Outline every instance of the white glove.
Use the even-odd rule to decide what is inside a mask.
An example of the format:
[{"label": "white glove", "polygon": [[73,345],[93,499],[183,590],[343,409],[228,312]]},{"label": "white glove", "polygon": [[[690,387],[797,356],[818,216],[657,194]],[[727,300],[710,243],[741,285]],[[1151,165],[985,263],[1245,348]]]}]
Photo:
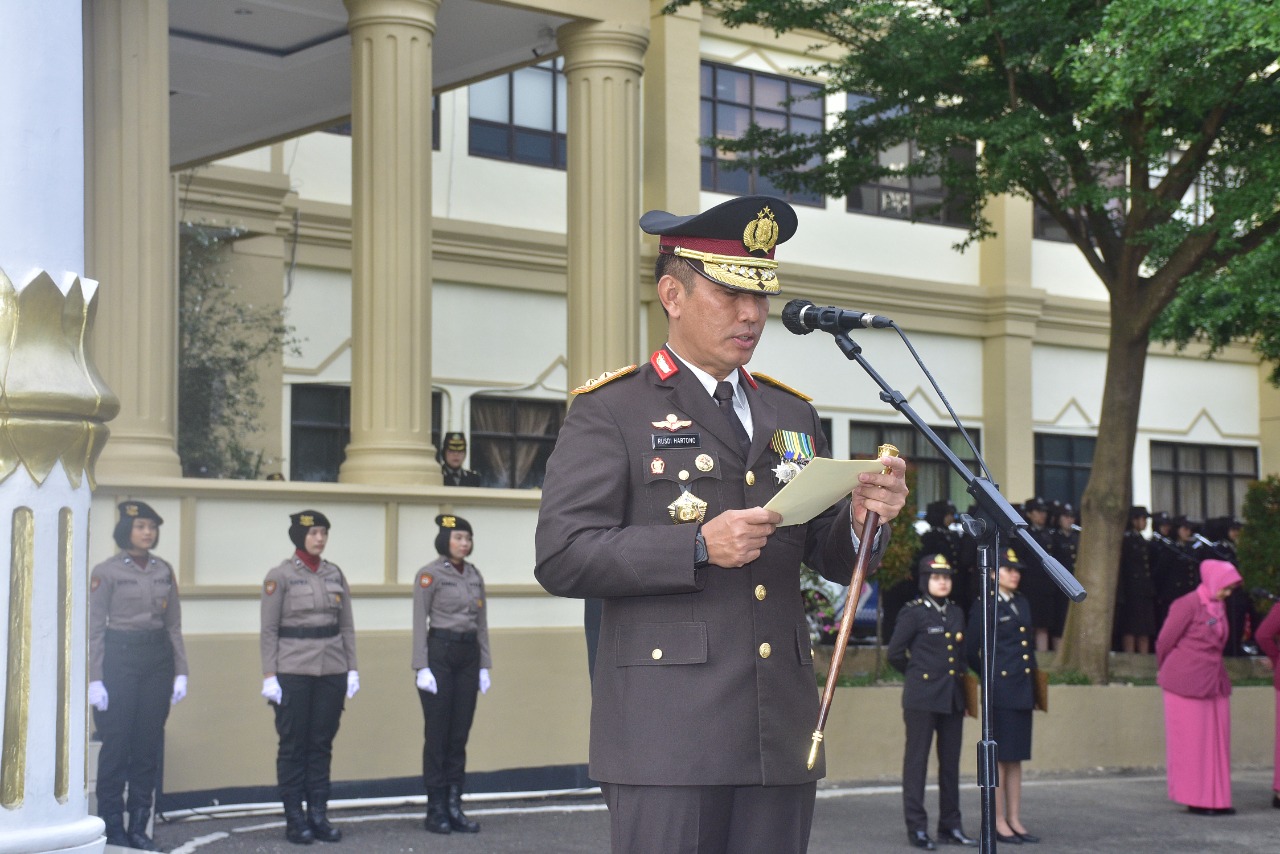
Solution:
[{"label": "white glove", "polygon": [[88,701],[91,706],[99,711],[106,711],[108,707],[108,693],[102,681],[91,681],[88,686]]},{"label": "white glove", "polygon": [[261,695],[271,703],[280,704],[282,701],[282,689],[275,675],[264,678],[261,693]]},{"label": "white glove", "polygon": [[346,697],[349,699],[354,697],[360,688],[358,673],[356,670],[350,670],[347,675],[347,688]]},{"label": "white glove", "polygon": [[430,668],[426,667],[418,670],[416,676],[416,684],[419,689],[433,694],[437,693],[438,687],[434,676]]},{"label": "white glove", "polygon": [[485,694],[490,689],[491,682],[488,668],[481,668],[479,671],[479,689],[481,694]]},{"label": "white glove", "polygon": [[185,675],[176,675],[174,679],[173,690],[171,698],[171,704],[175,705],[187,696],[187,687],[188,677]]}]

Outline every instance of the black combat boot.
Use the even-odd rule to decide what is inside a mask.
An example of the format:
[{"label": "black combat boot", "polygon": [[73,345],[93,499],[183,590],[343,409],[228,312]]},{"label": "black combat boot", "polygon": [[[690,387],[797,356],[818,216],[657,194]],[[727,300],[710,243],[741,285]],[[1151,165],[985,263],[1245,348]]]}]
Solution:
[{"label": "black combat boot", "polygon": [[448,788],[434,788],[428,790],[428,800],[426,816],[424,822],[425,829],[430,832],[438,834],[449,834],[451,830],[450,817],[447,808]]},{"label": "black combat boot", "polygon": [[129,827],[126,835],[128,847],[144,851],[158,851],[162,850],[155,844],[153,839],[147,835],[146,831],[151,815],[151,810],[146,808],[129,810]]},{"label": "black combat boot", "polygon": [[285,835],[288,842],[295,844],[308,845],[314,841],[314,836],[303,811],[301,796],[292,796],[283,799],[284,812],[286,823],[286,831]]},{"label": "black combat boot", "polygon": [[448,818],[451,829],[458,832],[469,833],[479,833],[480,825],[466,816],[462,811],[461,796],[461,785],[450,785],[448,789]]},{"label": "black combat boot", "polygon": [[339,842],[342,838],[342,832],[330,824],[327,818],[327,802],[323,800],[313,801],[309,799],[307,806],[308,823],[315,839],[325,842]]},{"label": "black combat boot", "polygon": [[109,816],[101,816],[105,826],[106,844],[128,848],[131,844],[125,830],[124,818],[122,814],[117,813]]}]

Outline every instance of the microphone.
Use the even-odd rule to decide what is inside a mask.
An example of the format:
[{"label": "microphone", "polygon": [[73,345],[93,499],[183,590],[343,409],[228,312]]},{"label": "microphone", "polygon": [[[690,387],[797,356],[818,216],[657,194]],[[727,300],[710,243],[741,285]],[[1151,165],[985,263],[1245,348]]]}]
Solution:
[{"label": "microphone", "polygon": [[804,335],[815,330],[823,330],[834,334],[857,328],[886,328],[893,326],[893,321],[889,318],[877,315],[838,308],[831,306],[820,308],[810,301],[802,299],[794,299],[787,303],[782,312],[783,325],[793,334]]}]

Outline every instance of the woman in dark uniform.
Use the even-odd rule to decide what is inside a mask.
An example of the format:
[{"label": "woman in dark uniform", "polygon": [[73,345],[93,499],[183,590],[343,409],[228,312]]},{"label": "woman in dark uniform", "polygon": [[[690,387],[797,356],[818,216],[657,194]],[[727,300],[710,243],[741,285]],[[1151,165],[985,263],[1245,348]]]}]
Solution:
[{"label": "woman in dark uniform", "polygon": [[[1001,843],[1018,844],[1039,842],[1039,838],[1028,833],[1020,818],[1022,771],[1022,762],[1031,759],[1032,733],[1032,713],[1034,706],[1033,672],[1037,667],[1029,602],[1018,592],[1022,565],[1013,549],[1006,549],[998,571],[993,694],[991,698],[993,735],[998,744],[997,757],[999,784],[996,794],[996,838]],[[981,646],[982,608],[976,603],[970,614],[968,636],[976,640],[968,648],[969,665],[981,673]]]},{"label": "woman in dark uniform", "polygon": [[[277,778],[286,820],[286,840],[296,844],[310,844],[314,839],[336,843],[343,835],[327,821],[332,747],[345,702],[359,690],[353,618],[348,584],[339,567],[322,559],[331,523],[319,511],[307,510],[292,515],[289,535],[296,548],[295,554],[267,573],[261,597],[261,655],[264,678],[262,693],[274,709],[278,737]],[[308,807],[304,816],[302,805],[304,797]]]},{"label": "woman in dark uniform", "polygon": [[[99,814],[105,824],[107,843],[147,851],[160,850],[146,833],[157,779],[164,729],[170,707],[186,696],[188,671],[181,629],[181,614],[176,577],[170,564],[149,552],[157,544],[162,518],[148,505],[139,501],[121,502],[113,537],[121,552],[91,570],[89,609],[89,702],[95,709],[95,721],[102,740],[96,789]],[[128,782],[128,831],[124,825],[124,789]]]},{"label": "woman in dark uniform", "polygon": [[412,660],[424,718],[423,777],[429,800],[424,826],[430,832],[444,834],[454,831],[476,833],[481,827],[462,812],[461,795],[465,779],[466,745],[475,711],[478,692],[487,693],[491,664],[483,579],[475,566],[466,560],[473,548],[472,526],[462,517],[446,514],[435,517],[439,530],[435,542],[438,559],[419,570],[414,583]]},{"label": "woman in dark uniform", "polygon": [[928,820],[924,799],[929,754],[936,732],[937,738],[939,802],[938,837],[945,843],[976,847],[977,841],[967,836],[962,829],[959,787],[959,765],[964,712],[965,618],[958,605],[947,600],[952,588],[953,568],[945,555],[938,553],[925,555],[917,564],[922,596],[908,603],[900,612],[887,652],[888,663],[906,675],[902,699],[906,737],[903,765],[903,803],[909,841],[915,847],[934,851],[935,845],[928,835]]},{"label": "woman in dark uniform", "polygon": [[[1053,512],[1051,544],[1050,554],[1062,563],[1065,568],[1074,575],[1077,560],[1080,530],[1076,522],[1076,511],[1070,502],[1053,502]],[[1068,612],[1070,601],[1065,595],[1054,596],[1055,612],[1054,624],[1051,631],[1051,648],[1056,650],[1060,647]]]},{"label": "woman in dark uniform", "polygon": [[1150,639],[1157,633],[1155,600],[1156,596],[1155,584],[1150,565],[1150,545],[1142,533],[1146,527],[1149,514],[1144,506],[1136,505],[1130,508],[1128,526],[1123,536],[1120,560],[1117,599],[1117,621],[1123,652],[1150,653]]}]

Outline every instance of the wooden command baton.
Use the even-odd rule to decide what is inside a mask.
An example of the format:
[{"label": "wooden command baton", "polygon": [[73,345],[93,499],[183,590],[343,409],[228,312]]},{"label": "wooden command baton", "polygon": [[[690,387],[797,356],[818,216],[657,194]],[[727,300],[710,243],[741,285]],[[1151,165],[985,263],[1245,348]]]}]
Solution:
[{"label": "wooden command baton", "polygon": [[[879,521],[877,513],[868,510],[860,536],[860,546],[830,664],[807,764],[807,769],[812,770],[816,764],[819,747],[824,737],[824,730],[861,594],[863,588],[872,551],[872,545]],[[884,444],[877,449],[877,459],[887,456],[898,457],[899,451],[894,445]],[[891,468],[885,467],[882,473],[891,473]]]}]

